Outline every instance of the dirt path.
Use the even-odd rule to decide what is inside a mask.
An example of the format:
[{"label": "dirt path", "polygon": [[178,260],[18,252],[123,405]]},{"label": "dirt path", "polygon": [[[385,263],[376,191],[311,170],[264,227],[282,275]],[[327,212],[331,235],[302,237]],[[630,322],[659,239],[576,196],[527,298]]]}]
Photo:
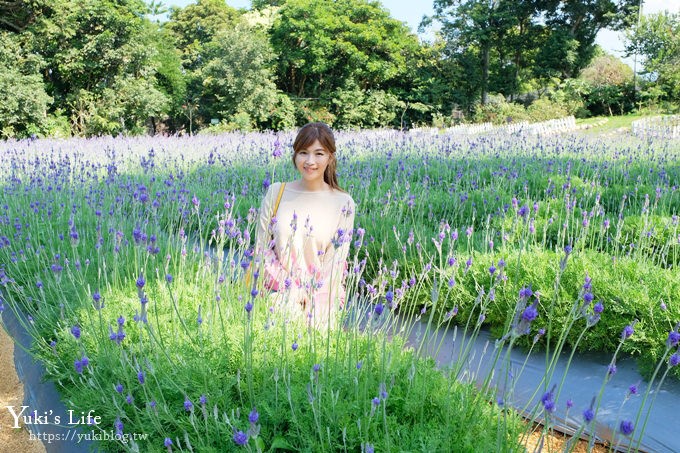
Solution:
[{"label": "dirt path", "polygon": [[43,453],[47,450],[39,440],[30,440],[28,430],[24,427],[13,429],[14,421],[6,406],[22,406],[24,395],[23,386],[17,376],[14,365],[14,342],[0,325],[0,453]]}]

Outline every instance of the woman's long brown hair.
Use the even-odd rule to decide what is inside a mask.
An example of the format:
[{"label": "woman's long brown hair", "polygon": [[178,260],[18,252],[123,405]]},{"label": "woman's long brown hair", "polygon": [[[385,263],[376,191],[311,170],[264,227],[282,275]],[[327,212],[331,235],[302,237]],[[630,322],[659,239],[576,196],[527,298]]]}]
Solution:
[{"label": "woman's long brown hair", "polygon": [[313,144],[317,139],[321,145],[330,155],[328,164],[324,173],[324,181],[333,189],[344,191],[339,185],[336,172],[337,162],[335,155],[336,149],[334,136],[330,127],[324,123],[320,122],[313,122],[305,125],[300,129],[293,144],[294,153],[292,159],[295,166],[295,159],[299,151],[305,149]]}]

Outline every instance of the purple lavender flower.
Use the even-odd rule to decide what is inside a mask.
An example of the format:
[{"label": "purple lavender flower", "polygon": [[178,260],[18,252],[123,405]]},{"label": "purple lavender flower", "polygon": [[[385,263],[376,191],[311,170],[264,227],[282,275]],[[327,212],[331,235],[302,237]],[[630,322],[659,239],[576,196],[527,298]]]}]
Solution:
[{"label": "purple lavender flower", "polygon": [[668,333],[667,346],[669,347],[673,347],[677,346],[680,341],[680,333],[676,330],[674,330]]},{"label": "purple lavender flower", "polygon": [[384,305],[382,303],[378,303],[374,308],[374,311],[377,316],[379,316],[383,313],[384,309]]},{"label": "purple lavender flower", "polygon": [[632,421],[628,420],[622,420],[619,426],[619,430],[624,436],[628,436],[633,433],[634,429],[634,425]]},{"label": "purple lavender flower", "polygon": [[388,397],[388,392],[387,392],[385,383],[381,383],[380,386],[380,392],[379,390],[380,397],[383,401],[387,399]]},{"label": "purple lavender flower", "polygon": [[595,415],[593,410],[591,406],[590,408],[585,409],[583,412],[583,417],[585,422],[588,423],[589,423],[594,419]]},{"label": "purple lavender flower", "polygon": [[199,398],[199,403],[204,407],[207,402],[207,398],[203,393]]},{"label": "purple lavender flower", "polygon": [[495,273],[496,269],[496,268],[493,263],[492,261],[492,263],[488,270],[491,276],[492,275]]},{"label": "purple lavender flower", "polygon": [[527,286],[529,287],[523,287],[519,292],[519,297],[522,298],[528,298],[532,296],[533,294],[531,287],[532,286]]},{"label": "purple lavender flower", "polygon": [[171,439],[167,437],[164,440],[164,446],[169,448],[170,447],[174,444],[173,443]]},{"label": "purple lavender flower", "polygon": [[245,309],[247,313],[250,313],[252,310],[253,306],[252,302],[248,301],[245,305]]},{"label": "purple lavender flower", "polygon": [[598,315],[602,313],[604,309],[604,307],[601,301],[598,301],[593,307],[593,312]]},{"label": "purple lavender flower", "polygon": [[119,383],[117,383],[115,387],[116,392],[120,393],[121,395],[124,389],[123,385]]},{"label": "purple lavender flower", "polygon": [[676,353],[675,353],[671,355],[669,359],[669,365],[670,367],[674,367],[680,364],[680,354]]},{"label": "purple lavender flower", "polygon": [[527,307],[526,307],[522,314],[522,320],[523,320],[530,323],[536,319],[538,315],[538,311],[536,307],[536,303],[535,303],[531,305]]},{"label": "purple lavender flower", "polygon": [[81,330],[79,326],[78,325],[74,325],[71,329],[71,332],[75,339],[79,339],[81,336]]},{"label": "purple lavender flower", "polygon": [[315,364],[312,369],[314,373],[318,373],[320,371],[321,365],[319,364]]},{"label": "purple lavender flower", "polygon": [[251,424],[256,424],[259,419],[259,415],[256,409],[257,408],[253,408],[248,417],[248,419]]},{"label": "purple lavender flower", "polygon": [[77,359],[74,362],[74,367],[76,371],[78,374],[82,374],[83,370],[83,364],[81,360]]},{"label": "purple lavender flower", "polygon": [[167,283],[172,283],[173,279],[173,276],[170,274],[166,274],[166,279]]},{"label": "purple lavender flower", "polygon": [[624,340],[630,337],[634,333],[634,329],[633,325],[626,325],[623,330],[621,334],[621,339]]},{"label": "purple lavender flower", "polygon": [[291,347],[293,351],[296,351],[298,349],[298,345],[297,342],[293,342],[292,346]]},{"label": "purple lavender flower", "polygon": [[608,372],[607,370],[608,376],[613,376],[617,371],[617,366],[613,363],[608,366]]},{"label": "purple lavender flower", "polygon": [[145,286],[145,282],[146,283],[142,273],[140,273],[140,274],[137,280],[136,279],[136,284],[137,288],[141,290]]},{"label": "purple lavender flower", "polygon": [[92,294],[92,298],[94,302],[95,309],[99,310],[99,309],[103,308],[103,304],[100,304],[101,298],[101,293],[100,295],[99,291],[96,291]]},{"label": "purple lavender flower", "polygon": [[193,407],[193,403],[187,398],[186,398],[183,405],[186,412],[187,411],[192,411]]},{"label": "purple lavender flower", "polygon": [[137,376],[139,383],[143,385],[145,382],[145,376],[144,372],[140,370],[137,375]]},{"label": "purple lavender flower", "polygon": [[122,436],[123,434],[124,425],[123,424],[119,417],[117,417],[114,423],[114,425],[116,432],[117,435]]},{"label": "purple lavender flower", "polygon": [[243,446],[247,444],[248,442],[248,435],[242,431],[238,430],[240,431],[235,432],[233,436],[233,441],[239,446]]},{"label": "purple lavender flower", "polygon": [[274,149],[272,155],[273,157],[277,158],[281,156],[283,152],[283,149],[279,140],[278,137],[277,137],[274,143]]},{"label": "purple lavender flower", "polygon": [[457,306],[452,309],[445,314],[445,319],[447,319],[447,320],[457,315],[458,311],[458,307]]},{"label": "purple lavender flower", "polygon": [[554,412],[556,406],[555,403],[554,398],[554,394],[555,386],[553,386],[553,388],[549,391],[544,393],[541,398],[541,401],[543,405],[546,412],[550,413]]},{"label": "purple lavender flower", "polygon": [[574,403],[572,399],[567,399],[566,404],[567,409],[571,409],[574,405]]}]

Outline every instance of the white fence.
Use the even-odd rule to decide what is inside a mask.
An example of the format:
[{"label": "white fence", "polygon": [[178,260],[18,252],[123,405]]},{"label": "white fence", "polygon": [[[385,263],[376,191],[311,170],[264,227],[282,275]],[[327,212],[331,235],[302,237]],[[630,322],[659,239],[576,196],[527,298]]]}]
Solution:
[{"label": "white fence", "polygon": [[547,135],[572,131],[577,129],[576,121],[573,116],[556,119],[535,123],[530,123],[526,121],[495,126],[491,123],[471,124],[463,124],[445,129],[444,133],[454,135],[470,135],[493,131],[494,133],[540,135]]},{"label": "white fence", "polygon": [[633,134],[637,136],[646,138],[648,137],[672,139],[680,139],[680,115],[671,115],[669,116],[660,116],[645,118],[639,120],[633,121],[631,125]]}]

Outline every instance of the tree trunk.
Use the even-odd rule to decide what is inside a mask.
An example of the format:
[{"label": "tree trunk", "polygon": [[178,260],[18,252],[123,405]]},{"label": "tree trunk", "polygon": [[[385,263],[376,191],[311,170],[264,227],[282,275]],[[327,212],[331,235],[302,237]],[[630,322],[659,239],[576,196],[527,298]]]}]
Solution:
[{"label": "tree trunk", "polygon": [[483,51],[482,56],[482,83],[481,104],[483,105],[487,104],[488,98],[488,87],[489,69],[490,47],[490,43],[484,43]]}]

